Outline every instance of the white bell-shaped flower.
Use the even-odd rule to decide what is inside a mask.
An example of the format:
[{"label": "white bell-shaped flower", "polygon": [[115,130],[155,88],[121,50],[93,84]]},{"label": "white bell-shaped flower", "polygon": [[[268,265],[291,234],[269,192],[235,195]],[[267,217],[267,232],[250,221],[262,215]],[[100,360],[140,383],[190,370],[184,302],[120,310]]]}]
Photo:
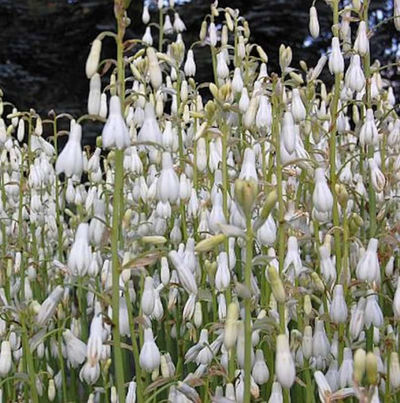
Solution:
[{"label": "white bell-shaped flower", "polygon": [[86,274],[91,262],[92,255],[89,243],[89,225],[86,223],[81,223],[78,227],[75,235],[75,239],[68,256],[68,260],[67,265],[73,275],[78,276],[83,276]]},{"label": "white bell-shaped flower", "polygon": [[81,125],[77,123],[73,120],[71,120],[71,125],[69,137],[67,142],[58,157],[55,165],[56,173],[59,174],[63,172],[68,178],[74,175],[79,178],[80,178],[83,171],[83,160],[81,144],[82,130]]},{"label": "white bell-shaped flower", "polygon": [[380,267],[377,253],[378,245],[378,240],[372,237],[369,241],[367,249],[361,257],[357,264],[356,271],[356,275],[358,280],[371,282],[375,282],[380,285],[381,276],[380,273]]},{"label": "white bell-shaped flower", "polygon": [[341,323],[345,323],[347,319],[348,313],[347,305],[344,297],[343,288],[342,284],[337,284],[334,288],[333,292],[333,296],[330,307],[329,313],[332,321],[337,324]]},{"label": "white bell-shaped flower", "polygon": [[171,154],[165,151],[162,155],[162,168],[160,176],[157,182],[157,193],[158,199],[164,202],[176,203],[179,197],[179,179],[173,167]]},{"label": "white bell-shaped flower", "polygon": [[332,74],[336,74],[343,73],[344,69],[344,61],[341,49],[340,50],[340,45],[339,38],[335,37],[332,38],[332,43],[331,45],[332,49],[331,53],[329,57],[329,69],[331,73]]},{"label": "white bell-shaped flower", "polygon": [[130,139],[129,132],[124,119],[122,115],[121,108],[120,98],[115,95],[110,98],[109,115],[103,129],[102,134],[102,144],[104,148],[112,148],[123,149],[127,148],[130,144]]},{"label": "white bell-shaped flower", "polygon": [[151,328],[146,328],[144,331],[144,342],[140,352],[139,360],[142,369],[149,373],[150,373],[159,368],[160,365],[161,355],[156,343],[155,344],[153,333]]},{"label": "white bell-shaped flower", "polygon": [[345,86],[353,91],[360,92],[364,88],[365,84],[365,77],[361,65],[360,56],[357,54],[351,57],[350,65],[347,70],[345,76]]},{"label": "white bell-shaped flower", "polygon": [[333,206],[333,197],[329,187],[326,180],[324,170],[323,168],[317,168],[315,171],[315,185],[312,200],[313,198],[313,207],[320,212],[330,214],[332,210]]},{"label": "white bell-shaped flower", "polygon": [[215,277],[215,286],[218,291],[223,291],[227,289],[230,283],[231,276],[228,264],[228,256],[226,252],[220,252],[217,259],[217,269]]},{"label": "white bell-shaped flower", "polygon": [[354,50],[360,54],[362,56],[366,56],[369,52],[369,41],[367,33],[367,26],[365,21],[360,21],[357,33],[356,39],[354,43]]},{"label": "white bell-shaped flower", "polygon": [[290,350],[288,338],[286,334],[281,334],[277,336],[276,345],[275,368],[276,379],[283,387],[287,388],[291,388],[295,380],[296,375],[296,371],[295,366],[292,355]]}]

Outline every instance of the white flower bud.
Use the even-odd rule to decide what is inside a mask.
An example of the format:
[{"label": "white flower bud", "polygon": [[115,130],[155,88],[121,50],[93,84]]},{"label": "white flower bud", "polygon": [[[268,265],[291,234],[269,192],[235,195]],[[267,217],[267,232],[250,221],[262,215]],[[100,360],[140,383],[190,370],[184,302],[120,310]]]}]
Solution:
[{"label": "white flower bud", "polygon": [[227,314],[225,323],[224,336],[224,346],[228,351],[235,346],[238,334],[238,330],[237,326],[239,315],[239,308],[237,302],[231,302],[228,306]]},{"label": "white flower bud", "polygon": [[295,151],[296,139],[294,127],[294,121],[293,116],[291,112],[285,112],[283,118],[282,126],[281,131],[281,138],[283,142],[285,148],[287,152],[291,154]]},{"label": "white flower bud", "polygon": [[269,381],[269,370],[264,358],[264,354],[262,350],[258,349],[256,352],[255,362],[252,369],[252,376],[254,380],[258,385],[262,385]]},{"label": "white flower bud", "polygon": [[0,377],[4,377],[11,371],[12,367],[12,359],[10,343],[9,341],[2,341],[1,345],[0,358]]},{"label": "white flower bud", "polygon": [[146,51],[146,53],[149,63],[148,70],[150,78],[151,86],[152,84],[153,88],[157,90],[161,85],[162,83],[162,75],[158,59],[154,48],[150,47],[148,47]]},{"label": "white flower bud", "polygon": [[150,15],[147,4],[146,6],[145,4],[143,7],[142,18],[142,20],[143,24],[147,25],[149,23],[150,19]]},{"label": "white flower bud", "polygon": [[367,34],[367,29],[366,22],[364,21],[360,21],[359,25],[356,39],[354,45],[354,50],[360,54],[362,56],[364,56],[369,53],[369,42]]},{"label": "white flower bud", "polygon": [[101,81],[100,76],[97,72],[91,77],[90,82],[90,87],[88,99],[88,114],[91,115],[98,115],[100,110],[101,96]]},{"label": "white flower bud", "polygon": [[310,16],[309,17],[309,28],[311,36],[315,39],[316,38],[319,36],[319,31],[320,29],[318,19],[317,11],[315,7],[313,6],[312,6],[309,11]]},{"label": "white flower bud", "polygon": [[214,22],[211,22],[209,26],[208,32],[209,38],[209,39],[211,46],[215,47],[217,43],[217,30]]},{"label": "white flower bud", "polygon": [[102,44],[101,40],[97,39],[95,39],[92,44],[90,52],[88,58],[86,62],[86,75],[89,80],[97,71],[98,65],[100,60],[100,56]]},{"label": "white flower bud", "polygon": [[295,122],[298,123],[302,122],[306,117],[306,110],[302,101],[299,90],[296,87],[292,92],[292,109],[291,111]]},{"label": "white flower bud", "polygon": [[277,380],[283,387],[287,388],[291,388],[295,380],[296,374],[295,366],[289,346],[288,338],[286,334],[281,334],[277,336],[276,345],[275,370]]},{"label": "white flower bud", "polygon": [[340,366],[339,373],[339,384],[341,388],[350,387],[353,385],[353,363],[352,352],[350,348],[346,347],[344,349],[342,366]]},{"label": "white flower bud", "polygon": [[234,71],[234,73],[232,81],[232,90],[236,93],[241,93],[243,88],[243,82],[240,68],[238,67],[236,67]]},{"label": "white flower bud", "polygon": [[141,302],[141,307],[142,311],[145,315],[150,316],[153,312],[155,304],[155,296],[156,298],[154,287],[153,278],[150,276],[145,277],[144,288],[142,295]]}]

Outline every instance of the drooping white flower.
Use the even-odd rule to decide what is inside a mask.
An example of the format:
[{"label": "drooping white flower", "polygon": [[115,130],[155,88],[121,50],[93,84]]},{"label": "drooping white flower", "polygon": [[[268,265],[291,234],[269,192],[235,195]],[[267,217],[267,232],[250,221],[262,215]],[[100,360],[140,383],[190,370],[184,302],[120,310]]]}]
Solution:
[{"label": "drooping white flower", "polygon": [[367,34],[367,26],[365,21],[360,21],[354,46],[354,50],[360,54],[362,56],[364,56],[369,53],[369,42]]},{"label": "drooping white flower", "polygon": [[81,223],[78,227],[75,235],[75,239],[68,256],[68,261],[67,265],[73,275],[78,276],[84,276],[87,272],[89,268],[92,256],[91,251],[89,244],[89,225],[86,223]]},{"label": "drooping white flower", "polygon": [[153,331],[149,328],[144,329],[144,341],[143,345],[141,349],[139,358],[141,367],[145,371],[150,373],[159,367],[160,365],[161,356],[157,345],[154,340]]},{"label": "drooping white flower", "polygon": [[332,49],[331,53],[329,57],[329,69],[331,73],[332,74],[336,74],[343,73],[344,69],[344,61],[341,49],[340,48],[340,43],[338,38],[333,36],[332,40],[332,44],[331,45]]},{"label": "drooping white flower", "polygon": [[293,384],[295,380],[296,374],[295,366],[289,346],[288,338],[286,334],[281,334],[277,336],[276,344],[275,367],[275,372],[277,380],[282,386],[286,388],[290,388]]},{"label": "drooping white flower", "polygon": [[55,311],[57,307],[58,303],[62,296],[64,292],[64,288],[61,286],[57,286],[49,295],[44,301],[41,305],[36,317],[36,322],[41,326],[45,325],[47,321],[51,318]]},{"label": "drooping white flower", "polygon": [[78,338],[68,329],[63,332],[63,336],[65,343],[66,349],[67,359],[72,368],[76,368],[85,361],[86,355],[87,347],[85,343]]},{"label": "drooping white flower", "polygon": [[364,88],[365,84],[365,77],[361,67],[360,56],[357,54],[351,57],[350,64],[346,72],[345,77],[345,86],[353,91],[360,92]]},{"label": "drooping white flower", "polygon": [[77,123],[73,120],[71,120],[71,126],[69,135],[68,140],[63,149],[59,155],[56,162],[55,168],[57,174],[64,173],[68,177],[74,176],[74,175],[80,179],[83,169],[83,161],[81,144],[82,130],[81,125]]},{"label": "drooping white flower", "polygon": [[115,95],[110,98],[109,115],[103,129],[102,134],[102,143],[104,148],[111,148],[124,149],[128,147],[130,143],[130,139],[129,132],[124,119],[122,115],[121,108],[120,98]]}]

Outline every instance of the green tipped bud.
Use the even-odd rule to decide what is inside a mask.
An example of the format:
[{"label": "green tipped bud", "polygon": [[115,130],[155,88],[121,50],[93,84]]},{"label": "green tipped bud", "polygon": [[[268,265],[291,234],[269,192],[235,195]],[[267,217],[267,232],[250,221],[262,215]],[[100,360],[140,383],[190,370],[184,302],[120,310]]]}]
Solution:
[{"label": "green tipped bud", "polygon": [[266,53],[262,48],[261,46],[257,46],[256,48],[259,55],[261,59],[264,63],[268,63],[268,57]]},{"label": "green tipped bud", "polygon": [[297,84],[301,85],[305,82],[304,81],[301,75],[297,73],[293,72],[290,72],[289,74],[290,76]]},{"label": "green tipped bud", "polygon": [[354,357],[354,365],[353,378],[356,383],[359,384],[361,383],[365,373],[366,367],[366,351],[360,348],[355,352]]},{"label": "green tipped bud", "polygon": [[323,292],[324,292],[325,288],[325,287],[323,282],[316,272],[313,272],[311,275],[312,280],[315,287],[318,291]]},{"label": "green tipped bud", "polygon": [[235,193],[236,199],[239,205],[247,217],[250,214],[253,208],[258,192],[258,186],[257,182],[253,179],[245,180],[238,179],[235,183]]},{"label": "green tipped bud", "polygon": [[222,234],[219,234],[212,236],[201,241],[195,246],[195,252],[207,252],[212,249],[214,248],[224,241],[227,237],[226,235]]},{"label": "green tipped bud", "polygon": [[372,352],[368,352],[366,356],[366,364],[365,362],[366,370],[366,375],[368,384],[373,385],[377,384],[378,380],[378,364],[376,355]]},{"label": "green tipped bud", "polygon": [[153,235],[155,236],[143,236],[141,239],[142,242],[146,244],[161,245],[167,242],[167,239],[163,236],[159,236]]},{"label": "green tipped bud", "polygon": [[245,38],[249,38],[250,36],[250,31],[248,22],[245,20],[243,24],[243,30]]},{"label": "green tipped bud", "polygon": [[231,15],[227,12],[225,12],[225,18],[227,26],[230,31],[233,31],[234,30],[234,26],[233,21]]},{"label": "green tipped bud", "polygon": [[312,306],[311,299],[309,295],[305,295],[304,300],[304,305],[303,307],[305,315],[310,316],[312,312]]},{"label": "green tipped bud", "polygon": [[204,265],[207,273],[208,275],[209,280],[211,284],[211,286],[214,286],[214,282],[215,276],[217,269],[217,263],[215,262],[211,262],[208,260],[206,260]]},{"label": "green tipped bud", "polygon": [[200,40],[201,41],[203,42],[205,40],[207,32],[207,22],[204,20],[202,23],[199,36]]},{"label": "green tipped bud", "polygon": [[276,203],[278,199],[278,193],[276,189],[273,189],[268,195],[262,208],[260,213],[260,217],[265,220],[269,217],[269,215]]},{"label": "green tipped bud", "polygon": [[209,89],[211,93],[215,99],[219,100],[219,97],[218,88],[214,83],[210,83],[209,85]]},{"label": "green tipped bud", "polygon": [[348,199],[348,193],[346,188],[345,185],[341,184],[336,184],[335,187],[335,189],[337,196],[338,201],[343,208],[346,207]]},{"label": "green tipped bud", "polygon": [[270,265],[268,268],[268,276],[273,294],[277,302],[283,303],[286,299],[286,295],[283,283],[278,273],[276,268],[274,266]]},{"label": "green tipped bud", "polygon": [[236,342],[238,334],[237,324],[239,316],[239,307],[237,302],[231,302],[228,306],[226,319],[224,333],[224,343],[225,347],[228,351],[232,348],[236,346]]},{"label": "green tipped bud", "polygon": [[364,222],[360,215],[359,215],[356,213],[352,213],[351,217],[350,215],[349,224],[350,234],[352,235],[356,234]]},{"label": "green tipped bud", "polygon": [[205,106],[205,110],[207,118],[207,120],[212,121],[215,113],[216,111],[216,106],[214,102],[209,100]]}]

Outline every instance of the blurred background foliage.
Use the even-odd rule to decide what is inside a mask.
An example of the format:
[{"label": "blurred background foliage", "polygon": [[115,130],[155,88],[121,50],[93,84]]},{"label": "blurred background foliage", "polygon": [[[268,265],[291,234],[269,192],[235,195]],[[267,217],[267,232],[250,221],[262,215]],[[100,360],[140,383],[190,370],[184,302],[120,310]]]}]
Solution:
[{"label": "blurred background foliage", "polygon": [[[75,115],[85,113],[89,83],[84,72],[84,66],[91,42],[101,30],[114,30],[113,5],[111,0],[0,0],[0,87],[4,90],[6,99],[14,103],[21,109],[33,108],[43,114],[54,108],[57,112],[69,112]],[[311,40],[308,31],[308,14],[312,0],[220,0],[219,5],[238,9],[249,22],[253,41],[263,46],[269,56],[269,71],[278,71],[277,59],[279,45],[283,43],[292,47],[294,56],[292,66],[298,68],[301,58],[310,66],[314,65],[322,53],[329,50],[331,17],[330,7],[322,0],[317,3],[322,36],[315,41]],[[391,21],[375,30],[371,39],[372,59],[379,58],[382,63],[392,62],[399,58],[398,40],[399,36]],[[183,38],[188,45],[197,40],[201,22],[209,10],[210,1],[206,0],[176,0],[178,10],[187,27]],[[141,18],[143,4],[141,0],[132,0],[128,13],[132,21],[126,37],[143,37],[144,27]],[[195,55],[199,81],[211,80],[209,47],[195,47]],[[392,15],[392,0],[371,0],[371,27]],[[113,57],[115,44],[108,38],[103,45],[103,57]],[[156,3],[149,0],[152,22],[158,21]],[[398,78],[398,69],[392,68],[385,72],[386,76]],[[155,41],[158,35],[154,26],[152,31]]]}]

